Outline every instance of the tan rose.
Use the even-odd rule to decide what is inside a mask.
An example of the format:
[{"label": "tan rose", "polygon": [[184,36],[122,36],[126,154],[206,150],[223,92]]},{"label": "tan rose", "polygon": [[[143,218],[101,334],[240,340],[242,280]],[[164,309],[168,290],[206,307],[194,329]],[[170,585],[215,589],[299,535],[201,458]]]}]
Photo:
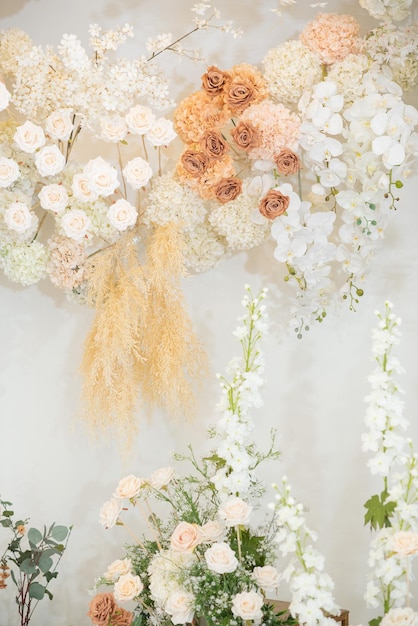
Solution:
[{"label": "tan rose", "polygon": [[109,619],[115,608],[115,601],[112,593],[100,593],[92,599],[89,605],[88,617],[91,619],[92,623],[98,626],[108,626]]},{"label": "tan rose", "polygon": [[242,190],[242,182],[239,178],[233,177],[223,179],[218,183],[215,189],[215,196],[217,200],[224,204],[235,199],[241,194]]},{"label": "tan rose", "polygon": [[232,81],[229,86],[226,95],[226,102],[229,108],[234,112],[241,112],[251,104],[256,98],[256,91],[252,83],[237,79]]},{"label": "tan rose", "polygon": [[190,174],[195,177],[199,176],[205,172],[208,166],[209,159],[204,153],[192,150],[186,150],[181,157],[181,162],[185,170]]},{"label": "tan rose", "polygon": [[205,132],[200,141],[200,145],[204,154],[211,159],[218,160],[222,159],[228,151],[229,147],[227,143],[223,138],[220,132],[212,130],[209,130]]},{"label": "tan rose", "polygon": [[207,71],[202,77],[202,88],[207,94],[211,96],[215,96],[222,92],[230,77],[229,73],[221,70],[215,66],[209,66]]},{"label": "tan rose", "polygon": [[197,524],[193,524],[183,521],[177,525],[172,534],[170,543],[173,550],[177,552],[191,552],[201,541],[200,528]]},{"label": "tan rose", "polygon": [[393,551],[400,557],[406,557],[414,555],[418,553],[418,532],[410,531],[398,531],[393,534],[389,539],[389,549]]},{"label": "tan rose", "polygon": [[120,607],[116,607],[110,618],[108,626],[129,626],[132,624],[134,616],[132,612],[126,610]]},{"label": "tan rose", "polygon": [[272,220],[281,215],[285,213],[289,205],[290,201],[289,197],[284,195],[280,191],[276,190],[270,190],[264,197],[260,202],[259,209],[260,213],[265,217]]},{"label": "tan rose", "polygon": [[261,137],[259,132],[251,123],[242,121],[231,131],[231,135],[234,141],[241,150],[248,151],[257,147],[261,144]]},{"label": "tan rose", "polygon": [[283,148],[277,156],[275,156],[275,161],[277,169],[281,173],[285,175],[293,174],[300,170],[300,160],[297,154],[287,148]]}]

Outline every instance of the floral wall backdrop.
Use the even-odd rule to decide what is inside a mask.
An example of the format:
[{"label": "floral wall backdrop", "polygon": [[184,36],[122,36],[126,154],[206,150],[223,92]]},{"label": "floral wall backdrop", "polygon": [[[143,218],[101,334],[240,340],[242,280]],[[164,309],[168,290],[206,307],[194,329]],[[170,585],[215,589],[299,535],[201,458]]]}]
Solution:
[{"label": "floral wall backdrop", "polygon": [[[418,440],[418,425],[415,413],[418,397],[415,361],[418,336],[417,314],[418,304],[416,234],[418,227],[416,204],[418,178],[414,174],[401,191],[399,204],[387,230],[384,246],[376,253],[355,312],[343,305],[336,314],[331,310],[322,324],[316,324],[299,339],[286,328],[291,301],[282,288],[283,278],[269,248],[261,246],[225,259],[212,270],[181,279],[187,306],[196,333],[208,355],[209,369],[198,394],[195,420],[173,419],[164,411],[156,411],[151,420],[138,412],[139,430],[132,443],[132,456],[125,462],[115,441],[89,437],[84,424],[79,420],[81,388],[80,365],[84,341],[94,319],[94,310],[71,301],[46,281],[25,288],[0,278],[2,321],[0,328],[1,459],[0,497],[14,501],[15,510],[38,526],[51,521],[75,526],[53,590],[54,602],[43,601],[35,613],[34,624],[90,624],[86,613],[94,578],[121,554],[119,549],[126,538],[117,527],[110,536],[98,522],[98,511],[124,474],[148,475],[158,466],[170,465],[172,451],[183,452],[190,442],[199,453],[204,452],[206,430],[217,419],[216,406],[220,395],[217,377],[236,350],[235,328],[245,283],[255,292],[267,285],[270,331],[265,342],[266,380],[263,394],[264,406],[256,410],[256,440],[266,443],[272,426],[278,428],[281,459],[264,470],[266,482],[279,481],[282,474],[288,475],[295,497],[306,505],[309,525],[319,533],[318,546],[326,557],[327,569],[335,581],[337,603],[351,611],[351,624],[366,623],[373,615],[362,600],[366,585],[369,530],[363,526],[364,503],[377,487],[366,466],[367,458],[360,445],[364,430],[365,396],[370,391],[366,379],[371,370],[371,329],[375,323],[374,311],[390,299],[402,321],[402,341],[397,354],[406,371],[401,380],[413,439]],[[321,9],[301,0],[294,6],[281,7],[274,0],[258,2],[223,2],[222,17],[245,30],[241,39],[212,29],[194,34],[187,44],[200,50],[208,62],[197,64],[166,53],[160,62],[173,73],[173,96],[178,99],[200,88],[200,78],[208,64],[227,69],[237,63],[260,64],[267,50],[297,34],[320,10],[352,14],[366,31],[377,24],[355,1],[331,0]],[[33,0],[17,4],[6,1],[0,7],[0,30],[16,26],[26,31],[37,45],[58,44],[63,33],[75,33],[85,46],[90,23],[99,23],[105,30],[127,22],[134,27],[135,38],[126,43],[124,53],[134,58],[147,38],[166,31],[180,36],[190,29],[190,3],[146,0],[90,1]],[[0,626],[14,624],[15,609],[12,595],[5,590],[0,597]],[[406,100],[417,106],[413,93]],[[285,587],[278,597],[287,600]],[[281,18],[270,10],[281,8]]]}]

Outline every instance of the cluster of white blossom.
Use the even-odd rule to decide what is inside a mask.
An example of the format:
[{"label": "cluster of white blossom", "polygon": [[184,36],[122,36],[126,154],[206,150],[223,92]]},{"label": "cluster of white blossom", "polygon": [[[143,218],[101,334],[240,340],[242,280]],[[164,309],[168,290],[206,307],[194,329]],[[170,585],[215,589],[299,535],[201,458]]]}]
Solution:
[{"label": "cluster of white blossom", "polygon": [[365,9],[374,18],[380,20],[392,20],[399,21],[403,20],[411,15],[412,0],[359,0],[360,6]]}]

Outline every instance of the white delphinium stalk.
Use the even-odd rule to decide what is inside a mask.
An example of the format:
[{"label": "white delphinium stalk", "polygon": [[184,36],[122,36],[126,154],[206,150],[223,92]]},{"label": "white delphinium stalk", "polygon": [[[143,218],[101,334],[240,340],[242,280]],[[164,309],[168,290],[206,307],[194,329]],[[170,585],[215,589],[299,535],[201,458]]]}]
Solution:
[{"label": "white delphinium stalk", "polygon": [[263,377],[264,367],[263,356],[259,349],[259,343],[267,329],[267,317],[265,307],[262,303],[268,290],[263,288],[257,297],[253,297],[250,288],[246,286],[247,293],[241,303],[246,309],[246,314],[238,319],[241,323],[234,332],[242,347],[242,357],[233,359],[228,366],[230,381],[219,375],[222,393],[218,408],[222,414],[212,434],[220,443],[215,453],[219,461],[219,468],[212,479],[221,497],[226,499],[230,496],[246,496],[256,481],[253,470],[259,461],[259,456],[255,452],[250,437],[255,425],[248,411],[254,407],[260,407],[263,403],[260,391],[264,383]]},{"label": "white delphinium stalk", "polygon": [[401,396],[402,390],[393,376],[404,372],[398,360],[392,353],[392,349],[399,343],[401,319],[393,314],[391,302],[386,301],[384,314],[377,312],[379,322],[372,334],[373,341],[372,354],[377,366],[368,379],[371,386],[371,392],[365,399],[368,404],[365,420],[368,429],[362,436],[363,450],[372,454],[367,464],[371,473],[383,477],[383,492],[369,499],[366,505],[366,522],[370,522],[371,527],[379,529],[370,546],[368,564],[371,568],[365,598],[369,606],[376,608],[382,606],[384,615],[403,607],[409,607],[410,596],[409,585],[411,576],[409,560],[418,553],[418,455],[414,451],[412,442],[405,434],[410,423],[403,415],[404,404]]},{"label": "white delphinium stalk", "polygon": [[311,626],[330,626],[335,622],[332,618],[326,616],[325,612],[335,615],[339,614],[340,610],[335,601],[333,594],[334,583],[331,578],[324,570],[325,560],[322,554],[312,546],[317,536],[307,527],[304,515],[304,507],[293,498],[290,485],[284,475],[281,489],[276,485],[272,485],[276,492],[276,501],[268,506],[275,511],[275,517],[278,527],[276,538],[282,557],[292,556],[291,560],[283,573],[283,578],[288,582],[292,597],[289,609],[291,615],[301,623]]}]

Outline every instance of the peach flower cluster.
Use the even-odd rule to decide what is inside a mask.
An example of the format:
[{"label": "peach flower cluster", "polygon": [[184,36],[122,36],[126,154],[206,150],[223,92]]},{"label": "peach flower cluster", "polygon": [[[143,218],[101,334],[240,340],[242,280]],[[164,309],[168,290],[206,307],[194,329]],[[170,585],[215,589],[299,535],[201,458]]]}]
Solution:
[{"label": "peach flower cluster", "polygon": [[305,27],[300,35],[300,39],[305,46],[313,52],[318,54],[322,62],[327,65],[338,61],[342,61],[348,54],[356,54],[361,52],[362,46],[361,40],[359,36],[360,26],[356,19],[350,15],[331,13],[320,14]]}]

